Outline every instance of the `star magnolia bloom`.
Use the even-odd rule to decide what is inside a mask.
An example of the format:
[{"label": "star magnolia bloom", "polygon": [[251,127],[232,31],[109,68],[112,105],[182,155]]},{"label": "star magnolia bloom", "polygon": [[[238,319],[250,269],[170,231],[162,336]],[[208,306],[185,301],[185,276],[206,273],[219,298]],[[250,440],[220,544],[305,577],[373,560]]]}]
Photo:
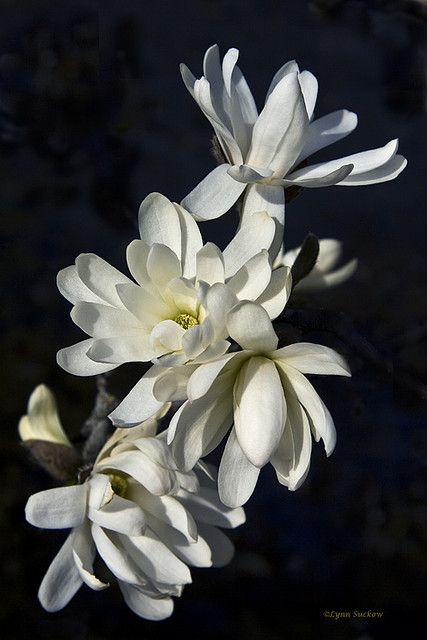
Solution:
[{"label": "star magnolia bloom", "polygon": [[[335,268],[341,257],[343,249],[341,242],[335,239],[319,239],[319,253],[317,261],[311,272],[293,287],[296,291],[303,292],[320,291],[340,284],[348,279],[353,275],[357,268],[358,260],[354,259],[348,262],[339,268]],[[273,264],[273,268],[278,268],[284,266],[292,267],[302,247],[300,246],[284,253],[282,248]]]},{"label": "star magnolia bloom", "polygon": [[180,596],[184,585],[192,581],[188,565],[200,567],[221,566],[229,562],[233,554],[233,545],[218,527],[236,527],[245,521],[244,510],[225,508],[219,500],[214,482],[199,471],[185,474],[178,472],[163,437],[150,437],[155,420],[126,433],[131,437],[124,438],[121,430],[115,433],[99,455],[91,474],[84,484],[51,489],[31,496],[26,507],[26,518],[33,525],[47,529],[72,528],[71,532],[49,568],[41,584],[38,595],[42,606],[49,611],[56,611],[64,607],[84,583],[94,590],[101,590],[110,585],[94,575],[93,564],[97,552],[117,580],[127,605],[139,616],[152,620],[160,620],[171,615],[173,608],[172,596]]},{"label": "star magnolia bloom", "polygon": [[60,421],[56,405],[55,399],[52,393],[45,385],[41,384],[35,388],[30,397],[27,409],[28,414],[21,417],[18,428],[21,440],[25,442],[30,440],[43,441],[66,446],[71,448],[73,446],[64,431]]},{"label": "star magnolia bloom", "polygon": [[220,464],[218,481],[220,499],[229,506],[243,505],[249,498],[255,487],[261,467],[269,462],[273,465],[279,482],[292,490],[299,487],[308,473],[311,454],[311,429],[316,440],[323,439],[327,456],[331,454],[335,445],[336,435],[332,417],[304,373],[350,376],[348,366],[342,357],[330,348],[310,343],[298,343],[277,350],[278,339],[267,313],[256,303],[242,302],[229,312],[227,323],[229,334],[244,350],[227,354],[212,362],[199,366],[190,377],[187,386],[188,399],[173,417],[169,429],[168,441],[172,443],[172,451],[179,468],[191,469],[198,459],[216,447],[232,427]]},{"label": "star magnolia bloom", "polygon": [[[72,320],[92,338],[59,351],[57,358],[61,367],[72,374],[84,376],[102,373],[113,369],[126,362],[144,362],[152,360],[163,367],[190,361],[201,363],[224,353],[229,346],[225,324],[226,312],[241,299],[256,300],[266,308],[271,318],[277,317],[286,303],[291,288],[290,271],[286,266],[273,272],[267,251],[275,234],[275,222],[265,213],[257,213],[245,228],[239,231],[222,253],[212,242],[204,245],[196,223],[189,213],[160,194],[151,194],[142,203],[139,214],[140,240],[134,240],[127,249],[127,263],[136,283],[93,254],[82,254],[76,260],[76,264],[58,273],[58,286],[61,292],[74,306],[71,312]],[[153,400],[147,407],[139,406],[140,413],[132,423],[137,424],[154,414],[164,403]],[[118,408],[115,414],[119,426],[129,421]],[[142,388],[148,383],[146,376],[141,382]],[[138,385],[133,393],[139,395]],[[148,379],[154,375],[150,370]]]},{"label": "star magnolia bloom", "polygon": [[243,216],[265,209],[282,226],[284,222],[284,187],[296,185],[303,187],[320,187],[332,185],[355,186],[377,183],[393,179],[406,167],[406,159],[396,153],[399,141],[393,140],[383,147],[312,165],[302,166],[305,160],[321,149],[343,138],[357,127],[357,115],[347,110],[339,110],[315,120],[312,119],[317,97],[318,84],[314,75],[308,71],[301,72],[295,61],[286,62],[275,75],[268,90],[264,108],[259,115],[252,94],[237,64],[239,51],[231,48],[225,55],[221,66],[218,47],[214,45],[207,50],[204,59],[204,75],[197,80],[185,65],[180,66],[185,85],[211,124],[227,161],[213,170],[181,203],[199,220],[214,219],[229,210],[246,188]]}]

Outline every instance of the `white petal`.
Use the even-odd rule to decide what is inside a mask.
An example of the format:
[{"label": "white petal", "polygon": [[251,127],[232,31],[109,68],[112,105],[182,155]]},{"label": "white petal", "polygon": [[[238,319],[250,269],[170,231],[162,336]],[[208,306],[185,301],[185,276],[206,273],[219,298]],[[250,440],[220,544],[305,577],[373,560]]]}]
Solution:
[{"label": "white petal", "polygon": [[242,152],[243,157],[247,154],[250,144],[253,125],[257,121],[258,114],[254,99],[247,83],[239,67],[235,64],[232,76],[231,97],[231,117],[234,135]]},{"label": "white petal", "polygon": [[[229,278],[237,273],[238,270],[254,256],[259,253],[264,249],[269,249],[274,238],[276,229],[275,222],[271,216],[262,209],[259,209],[246,217],[245,217],[239,229],[234,237],[223,252],[225,264],[225,277]],[[279,189],[283,192],[282,187],[267,187],[270,189]]]},{"label": "white petal", "polygon": [[98,509],[111,501],[114,495],[108,476],[101,473],[94,473],[89,480],[89,491],[88,504],[91,508]]},{"label": "white petal", "polygon": [[220,217],[230,209],[236,202],[245,188],[246,185],[233,179],[227,172],[230,166],[229,164],[222,164],[211,171],[184,199],[181,204],[186,209],[194,216],[195,220],[203,221],[210,220]]},{"label": "white petal", "polygon": [[253,492],[259,476],[260,469],[252,464],[243,452],[236,437],[235,429],[232,429],[229,436],[224,450],[219,469],[218,482],[219,497],[224,504],[230,507],[237,507],[242,505],[249,499]]},{"label": "white petal", "polygon": [[309,471],[312,445],[311,435],[309,422],[305,411],[294,394],[288,390],[286,395],[287,407],[287,418],[285,428],[278,447],[273,455],[271,462],[276,471],[277,477],[280,483],[288,486],[289,490],[296,490],[304,481]]},{"label": "white petal", "polygon": [[276,73],[273,78],[271,82],[267,93],[266,98],[267,99],[271,93],[284,76],[293,73],[299,74],[299,67],[295,60],[292,60],[285,63]]},{"label": "white petal", "polygon": [[180,500],[192,514],[196,520],[206,524],[226,528],[234,528],[244,523],[246,519],[244,510],[240,507],[233,509],[226,506],[220,501],[217,490],[209,487],[201,487],[199,491],[195,494],[179,491],[179,498]]},{"label": "white petal", "polygon": [[150,247],[147,243],[139,239],[134,240],[128,245],[126,253],[128,267],[131,274],[139,284],[147,286],[149,279],[146,266]]},{"label": "white petal", "polygon": [[223,355],[227,351],[230,346],[230,342],[224,340],[220,340],[209,346],[198,356],[193,361],[194,364],[199,363],[205,363],[211,360],[213,360]]},{"label": "white petal", "polygon": [[356,114],[345,109],[342,109],[328,114],[310,123],[305,139],[303,148],[296,163],[312,155],[321,149],[334,143],[348,135],[357,127],[358,119]]},{"label": "white petal", "polygon": [[291,270],[287,267],[281,267],[272,271],[270,282],[264,291],[256,300],[257,304],[261,305],[267,312],[271,320],[273,320],[278,317],[286,305],[292,290],[292,279]]},{"label": "white petal", "polygon": [[63,487],[51,489],[39,492],[31,496],[26,504],[25,513],[27,521],[31,524],[35,526],[47,529],[52,529],[69,528],[79,526],[84,521],[86,513],[86,507],[87,485],[74,485],[76,486]]},{"label": "white petal", "polygon": [[137,487],[131,497],[143,507],[145,512],[147,512],[182,534],[191,542],[197,540],[197,526],[192,516],[178,500],[171,496],[154,496],[142,487]]},{"label": "white petal", "polygon": [[302,373],[328,375],[338,375],[351,377],[351,373],[345,359],[334,350],[325,346],[311,343],[304,343],[300,343],[292,344],[277,350],[270,356],[275,360],[283,361],[285,365],[290,365]]},{"label": "white petal", "polygon": [[222,567],[227,565],[232,559],[234,555],[234,545],[226,535],[218,528],[200,523],[199,526],[199,540],[203,537],[207,544],[208,544],[211,551],[212,559],[212,566],[217,567]]},{"label": "white petal", "polygon": [[304,99],[305,104],[308,117],[311,120],[314,110],[317,98],[318,90],[318,82],[315,76],[311,72],[307,71],[304,71],[299,74],[298,78],[301,88]]},{"label": "white petal", "polygon": [[150,335],[150,341],[153,348],[158,354],[181,350],[183,338],[186,332],[179,324],[172,320],[164,320],[154,327]]},{"label": "white petal", "polygon": [[133,284],[118,285],[117,292],[127,310],[137,318],[143,326],[151,330],[154,325],[163,320],[170,317],[177,311],[173,304],[167,303],[160,297],[158,291],[152,290],[151,289]]},{"label": "white petal", "polygon": [[209,242],[200,249],[196,257],[196,276],[197,280],[202,280],[211,285],[218,282],[220,283],[224,283],[224,260],[221,252],[215,244]]},{"label": "white petal", "polygon": [[89,335],[98,338],[105,338],[123,335],[129,335],[141,333],[141,325],[137,319],[131,313],[125,309],[99,304],[81,302],[74,306],[71,312],[71,317],[74,322],[78,326]]},{"label": "white petal", "polygon": [[361,172],[355,175],[351,174],[340,183],[340,186],[362,186],[370,184],[375,184],[395,179],[404,169],[407,164],[407,159],[398,154],[390,159],[390,160],[380,167],[365,172]]},{"label": "white petal", "polygon": [[74,561],[72,550],[73,537],[73,533],[71,533],[50,565],[48,570],[43,579],[38,592],[38,597],[44,609],[50,612],[54,612],[59,610],[66,606],[76,593],[83,583],[78,570]]},{"label": "white petal", "polygon": [[115,306],[122,307],[122,304],[116,292],[116,285],[131,282],[131,280],[119,271],[105,261],[94,254],[80,254],[76,260],[77,273],[82,282],[95,294],[101,298],[105,302]]},{"label": "white petal", "polygon": [[294,163],[298,157],[303,145],[306,131],[308,127],[308,117],[301,88],[296,73],[289,73],[282,78],[271,93],[253,128],[251,148],[246,159],[246,164],[256,167],[264,167],[273,169],[278,177],[282,177]]},{"label": "white petal", "polygon": [[[197,540],[190,541],[178,531],[155,517],[149,516],[150,527],[178,558],[190,566],[203,567],[208,567],[212,566],[212,557],[211,550],[208,544],[201,535],[198,535]],[[202,525],[199,522],[198,528],[200,529]]]},{"label": "white petal", "polygon": [[193,468],[196,463],[202,456],[206,455],[217,446],[231,426],[233,421],[232,408],[231,384],[224,386],[229,387],[222,390],[222,385],[218,392],[215,383],[203,398],[196,400],[192,403],[186,402],[174,416],[170,424],[171,435],[175,434],[172,443],[172,452],[179,468],[186,471]]},{"label": "white petal", "polygon": [[111,458],[106,458],[98,466],[98,470],[111,471],[117,470],[131,476],[138,482],[144,486],[147,490],[156,495],[165,495],[175,490],[178,485],[176,476],[173,470],[162,467],[156,462],[152,460],[139,451],[129,451],[118,454]]},{"label": "white petal", "polygon": [[113,533],[109,535],[100,527],[94,523],[91,526],[92,535],[99,554],[102,558],[107,566],[116,577],[116,578],[125,582],[137,584],[141,581],[139,570],[124,549],[123,549],[112,540],[116,540]]},{"label": "white petal", "polygon": [[[305,168],[298,170],[293,173],[289,174],[283,182],[285,186],[299,185],[305,188],[318,188],[336,185],[349,176],[354,168],[354,164],[345,164],[332,171],[328,171],[329,167],[324,166],[324,174],[322,169],[320,166],[316,176],[313,176],[311,170],[315,165],[311,165]],[[323,163],[326,165],[330,163]]]},{"label": "white petal", "polygon": [[278,339],[270,319],[266,310],[255,302],[243,301],[238,304],[228,313],[227,324],[229,335],[244,349],[259,352],[267,352],[277,350]]},{"label": "white petal", "polygon": [[252,464],[260,468],[266,464],[277,447],[283,431],[285,421],[283,392],[281,380],[274,364],[271,360],[260,357],[252,357],[244,366],[239,373],[235,386],[234,414],[236,435],[242,450]]},{"label": "white petal", "polygon": [[256,300],[264,291],[270,282],[272,274],[271,267],[267,250],[264,250],[251,258],[227,283],[239,300]]},{"label": "white petal", "polygon": [[138,382],[114,411],[109,416],[115,426],[128,427],[136,425],[151,417],[163,407],[163,402],[156,400],[153,394],[153,386],[158,378],[164,371],[163,367],[153,366],[147,372]]},{"label": "white petal", "polygon": [[156,399],[163,402],[171,402],[175,400],[185,400],[187,397],[186,389],[188,380],[194,369],[194,367],[190,365],[185,365],[180,367],[175,367],[172,369],[166,369],[164,374],[158,377],[153,387],[153,394]]},{"label": "white petal", "polygon": [[156,355],[156,351],[151,346],[148,336],[142,334],[137,336],[122,336],[110,338],[100,339],[92,341],[92,345],[88,351],[88,356],[97,362],[106,363],[112,363],[118,365],[127,362],[146,362],[152,359]]},{"label": "white petal", "polygon": [[216,337],[227,337],[224,333],[227,314],[229,310],[233,308],[237,304],[238,300],[231,288],[224,284],[216,283],[208,289],[204,305],[205,304],[207,315],[207,319],[211,324]]},{"label": "white petal", "polygon": [[93,344],[93,339],[88,339],[66,348],[60,350],[57,354],[57,364],[70,374],[81,376],[87,376],[98,375],[114,369],[119,365],[115,364],[107,364],[95,362],[87,356],[87,352]]},{"label": "white petal", "polygon": [[235,165],[231,166],[228,170],[228,174],[234,179],[239,182],[247,184],[253,182],[261,181],[272,176],[274,170],[265,168],[256,168],[245,164],[239,165],[241,166]]},{"label": "white petal", "polygon": [[72,265],[59,271],[57,278],[57,286],[62,295],[73,304],[82,301],[101,303],[104,301],[94,293],[83,283],[78,275],[76,266]]},{"label": "white petal", "polygon": [[96,553],[96,549],[90,531],[89,527],[87,524],[74,530],[73,535],[73,557],[82,581],[92,589],[97,591],[102,590],[108,587],[109,583],[104,583],[94,575],[93,563]]},{"label": "white petal", "polygon": [[168,246],[155,243],[151,247],[148,255],[146,267],[149,277],[156,285],[160,290],[164,287],[173,279],[182,275],[180,262],[177,256]]},{"label": "white petal", "polygon": [[133,559],[141,570],[151,579],[156,582],[166,585],[170,584],[174,585],[191,583],[191,575],[187,566],[173,554],[167,546],[161,542],[153,531],[148,528],[144,536],[130,537],[121,536],[121,540],[125,549]]},{"label": "white petal", "polygon": [[55,399],[49,388],[42,384],[37,386],[30,396],[27,409],[28,415],[21,418],[19,425],[19,432],[20,436],[23,441],[30,439],[42,440],[65,445],[72,446],[62,427],[58,414]]},{"label": "white petal", "polygon": [[338,269],[325,274],[314,269],[307,277],[302,279],[297,285],[299,291],[315,291],[322,290],[339,285],[340,284],[350,278],[355,272],[358,265],[358,259],[353,259]]},{"label": "white petal", "polygon": [[162,620],[171,616],[173,611],[174,606],[172,598],[168,597],[152,597],[144,592],[141,588],[136,585],[131,585],[119,580],[119,585],[126,603],[131,610],[137,615],[145,619],[155,621]]},{"label": "white petal", "polygon": [[275,361],[281,376],[285,391],[290,384],[299,401],[306,411],[310,421],[314,436],[317,442],[321,438],[323,439],[326,453],[329,457],[335,447],[336,439],[336,433],[333,421],[328,411],[314,388],[305,376],[296,369],[288,366],[281,361]]},{"label": "white petal", "polygon": [[[283,241],[283,236],[285,217],[285,201],[284,188],[281,186],[275,186],[263,184],[253,184],[247,188],[241,215],[241,228],[245,227],[247,223],[253,224],[251,217],[254,213],[262,211],[266,212],[274,221],[275,225],[273,237],[266,246],[260,247],[269,249],[269,253],[272,260],[274,260],[278,252]],[[253,228],[252,237],[252,243],[257,236],[257,231]],[[260,223],[256,223],[258,227]]]},{"label": "white petal", "polygon": [[198,315],[198,308],[199,304],[196,290],[192,281],[184,278],[176,278],[169,283],[167,291],[170,297],[177,309],[177,315],[180,313],[188,313],[196,318]]},{"label": "white petal", "polygon": [[202,324],[189,328],[185,333],[182,340],[182,344],[185,354],[189,359],[193,359],[202,353],[215,339],[215,330],[210,317],[207,317]]},{"label": "white petal", "polygon": [[89,508],[88,517],[99,526],[131,536],[135,536],[142,535],[145,529],[145,520],[144,513],[141,508],[133,502],[117,495],[114,495],[111,501],[99,509]]},{"label": "white petal", "polygon": [[188,380],[187,391],[188,397],[191,402],[203,397],[210,389],[212,385],[227,364],[232,360],[237,373],[238,367],[242,360],[242,354],[241,354],[235,352],[226,354],[211,362],[203,364],[194,371]]}]

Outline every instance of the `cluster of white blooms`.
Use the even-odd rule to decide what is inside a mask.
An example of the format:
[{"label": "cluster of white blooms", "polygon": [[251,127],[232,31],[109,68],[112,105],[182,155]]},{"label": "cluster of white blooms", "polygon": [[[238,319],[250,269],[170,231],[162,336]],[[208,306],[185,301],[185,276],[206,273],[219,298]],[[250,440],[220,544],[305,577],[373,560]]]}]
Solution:
[{"label": "cluster of white blooms", "polygon": [[[383,147],[316,164],[308,164],[309,157],[355,130],[358,116],[344,109],[313,120],[317,91],[316,77],[291,60],[278,70],[269,87],[264,108],[259,114],[250,90],[237,64],[238,51],[230,48],[221,63],[217,45],[205,53],[203,77],[196,79],[184,64],[181,69],[185,85],[214,129],[221,163],[177,205],[158,193],[149,194],[141,205],[138,218],[140,238],[132,241],[126,250],[130,278],[94,254],[83,254],[58,274],[58,289],[72,304],[71,319],[89,338],[59,351],[57,361],[65,371],[78,376],[102,375],[128,362],[148,363],[146,372],[109,416],[116,430],[100,450],[94,463],[76,475],[78,483],[38,493],[29,499],[26,510],[27,521],[42,528],[69,528],[73,529],[48,570],[38,593],[42,605],[50,612],[64,607],[83,583],[99,591],[109,584],[94,575],[93,561],[97,553],[118,582],[129,608],[146,619],[163,619],[172,613],[173,599],[191,579],[188,566],[225,565],[233,555],[232,543],[217,527],[236,527],[245,521],[242,506],[253,493],[261,468],[271,462],[280,483],[294,491],[304,482],[310,466],[312,438],[323,441],[327,456],[335,449],[336,433],[331,415],[305,374],[351,375],[343,357],[328,347],[309,343],[281,344],[273,324],[283,313],[294,288],[301,293],[335,286],[350,277],[358,266],[355,259],[336,269],[343,249],[337,240],[321,239],[309,268],[293,282],[294,270],[305,248],[287,250],[284,232],[286,189],[335,185],[358,186],[394,179],[406,165],[394,139]],[[52,394],[42,385],[35,390],[19,428],[23,441],[47,441],[53,446],[73,447],[61,427]],[[197,223],[224,215],[238,200],[240,220],[237,232],[225,250],[203,240]],[[227,438],[218,473],[201,460]],[[157,434],[159,418],[167,422],[167,429]]]}]

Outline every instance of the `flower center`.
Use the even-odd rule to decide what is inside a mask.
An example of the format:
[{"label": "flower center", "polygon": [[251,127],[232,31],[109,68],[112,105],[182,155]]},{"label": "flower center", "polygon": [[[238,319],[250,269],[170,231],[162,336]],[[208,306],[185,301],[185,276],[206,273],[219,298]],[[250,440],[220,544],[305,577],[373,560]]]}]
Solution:
[{"label": "flower center", "polygon": [[128,487],[128,483],[125,477],[116,473],[110,473],[105,474],[108,476],[113,492],[121,497],[125,497],[126,492]]},{"label": "flower center", "polygon": [[175,317],[174,321],[184,329],[186,330],[190,328],[199,324],[198,320],[193,316],[187,313],[181,313]]}]

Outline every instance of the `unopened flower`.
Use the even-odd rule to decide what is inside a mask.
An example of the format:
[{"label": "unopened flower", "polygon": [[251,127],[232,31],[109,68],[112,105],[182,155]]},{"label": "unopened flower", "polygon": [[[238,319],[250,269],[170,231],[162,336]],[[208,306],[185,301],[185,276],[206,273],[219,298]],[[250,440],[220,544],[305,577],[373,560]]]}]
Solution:
[{"label": "unopened flower", "polygon": [[[358,262],[357,259],[353,259],[341,266],[337,267],[342,254],[342,242],[335,239],[319,239],[319,254],[315,265],[311,272],[299,282],[295,285],[295,290],[310,292],[323,290],[341,284],[352,276],[356,270]],[[301,245],[284,253],[280,251],[274,262],[273,267],[278,268],[283,266],[292,267],[301,249]]]},{"label": "unopened flower", "polygon": [[50,529],[73,528],[47,572],[39,588],[39,600],[47,611],[56,611],[64,607],[84,583],[94,590],[103,590],[109,584],[94,574],[93,563],[97,552],[117,580],[126,603],[138,616],[157,621],[171,615],[173,608],[172,596],[181,596],[183,586],[192,581],[188,565],[198,567],[221,566],[229,562],[233,554],[233,545],[217,527],[236,527],[245,520],[243,509],[226,509],[219,500],[215,485],[200,471],[187,473],[178,472],[164,439],[145,435],[152,431],[152,423],[136,428],[125,437],[120,430],[108,441],[99,455],[91,474],[83,484],[47,490],[31,496],[26,507],[26,519],[35,526]]},{"label": "unopened flower", "polygon": [[227,327],[230,335],[244,350],[221,356],[215,361],[201,365],[192,373],[187,386],[188,399],[172,418],[168,436],[174,456],[180,468],[190,470],[198,460],[214,449],[231,429],[220,464],[218,481],[221,500],[230,507],[244,504],[252,494],[261,468],[269,462],[273,464],[279,482],[292,490],[298,488],[308,473],[311,454],[311,430],[316,441],[323,440],[327,455],[331,454],[335,446],[336,434],[332,417],[304,373],[350,376],[347,364],[341,356],[330,348],[310,343],[294,344],[278,349],[278,338],[264,309],[253,302],[241,302],[228,313]]},{"label": "unopened flower", "polygon": [[[226,312],[241,299],[257,300],[267,309],[271,318],[276,318],[285,304],[290,292],[289,268],[282,267],[273,272],[267,250],[275,235],[275,223],[266,213],[256,214],[222,252],[212,243],[204,245],[196,223],[191,215],[159,194],[150,194],[141,205],[139,219],[141,240],[132,241],[127,250],[128,267],[136,283],[94,254],[82,254],[76,260],[76,264],[58,273],[58,286],[63,295],[73,303],[71,318],[90,338],[58,352],[58,362],[65,370],[76,375],[92,375],[111,370],[126,362],[141,362],[153,360],[158,365],[138,384],[145,388],[148,381],[163,367],[189,362],[203,362],[223,354],[229,346],[225,324]],[[145,407],[139,403],[140,412],[132,422],[136,424],[149,417],[163,405],[154,399]],[[130,419],[124,415],[115,424],[129,423]],[[120,408],[114,415],[120,417]]]},{"label": "unopened flower", "polygon": [[357,115],[347,110],[339,110],[313,121],[313,115],[319,86],[314,75],[308,71],[300,71],[296,61],[286,62],[275,75],[268,90],[264,108],[258,113],[253,97],[245,79],[237,64],[239,51],[231,48],[225,55],[221,66],[218,47],[214,45],[207,50],[204,59],[204,75],[197,80],[185,65],[181,65],[181,72],[187,88],[213,127],[226,161],[216,168],[183,200],[182,204],[200,221],[218,217],[228,211],[246,189],[242,216],[265,209],[282,226],[284,222],[284,187],[296,186],[312,188],[332,185],[355,186],[376,183],[394,179],[406,166],[406,159],[397,154],[398,140],[392,140],[383,147],[350,155],[338,159],[305,166],[305,160],[321,149],[343,138],[357,127]]}]

